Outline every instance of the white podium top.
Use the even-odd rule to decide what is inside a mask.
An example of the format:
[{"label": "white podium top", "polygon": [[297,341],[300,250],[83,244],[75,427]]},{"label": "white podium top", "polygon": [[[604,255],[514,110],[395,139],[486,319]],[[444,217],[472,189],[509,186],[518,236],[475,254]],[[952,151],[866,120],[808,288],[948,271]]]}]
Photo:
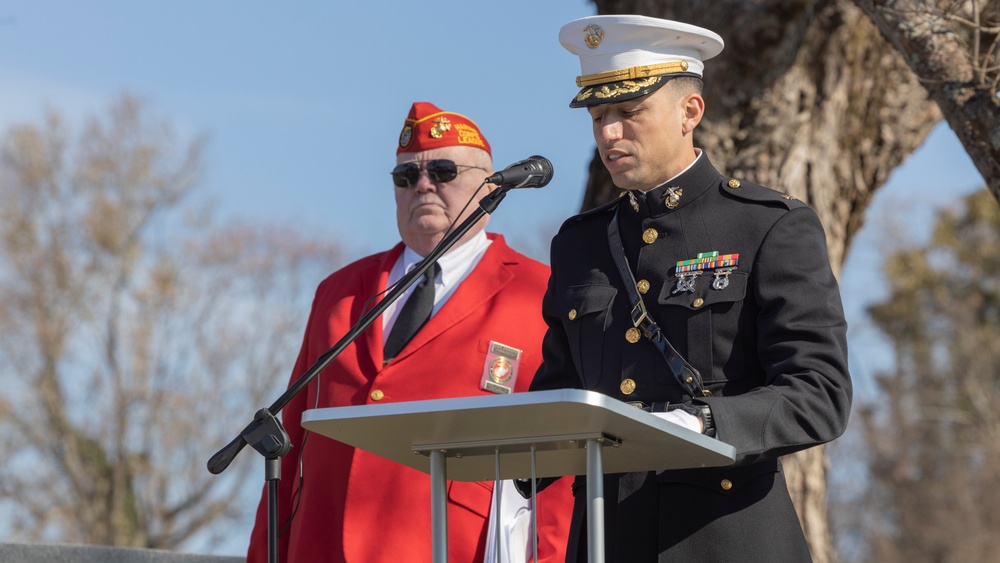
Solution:
[{"label": "white podium top", "polygon": [[571,389],[548,391],[316,409],[303,412],[302,426],[311,431],[430,474],[429,450],[446,452],[448,479],[463,481],[486,481],[495,479],[497,450],[500,458],[500,479],[527,478],[531,476],[531,448],[535,448],[537,478],[587,474],[585,443],[590,439],[601,439],[604,473],[613,473],[731,465],[735,458],[735,448],[728,444],[683,428],[600,393]]}]

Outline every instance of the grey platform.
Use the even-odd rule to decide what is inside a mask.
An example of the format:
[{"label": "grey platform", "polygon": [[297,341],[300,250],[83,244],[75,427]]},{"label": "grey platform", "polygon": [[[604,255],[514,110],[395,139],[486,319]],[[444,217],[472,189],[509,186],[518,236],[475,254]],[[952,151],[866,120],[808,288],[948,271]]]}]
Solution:
[{"label": "grey platform", "polygon": [[735,447],[684,428],[605,395],[589,391],[564,389],[551,391],[314,409],[302,413],[303,428],[430,474],[431,489],[432,553],[434,563],[447,563],[447,528],[446,479],[463,481],[587,475],[588,560],[592,563],[604,563],[604,474],[730,465],[735,461]]},{"label": "grey platform", "polygon": [[536,448],[536,477],[551,477],[586,474],[587,458],[584,446],[588,440],[595,439],[602,443],[603,471],[609,473],[732,465],[736,451],[731,445],[686,429],[600,393],[573,389],[317,409],[305,411],[301,425],[312,431],[430,474],[429,452],[443,450],[447,459],[447,478],[462,481],[488,481],[496,477],[495,456],[498,447],[501,454],[500,479],[527,478],[531,476],[531,447]]},{"label": "grey platform", "polygon": [[215,556],[177,553],[160,550],[62,544],[41,543],[37,544],[23,543],[0,543],[0,563],[239,563],[246,560],[242,557]]}]

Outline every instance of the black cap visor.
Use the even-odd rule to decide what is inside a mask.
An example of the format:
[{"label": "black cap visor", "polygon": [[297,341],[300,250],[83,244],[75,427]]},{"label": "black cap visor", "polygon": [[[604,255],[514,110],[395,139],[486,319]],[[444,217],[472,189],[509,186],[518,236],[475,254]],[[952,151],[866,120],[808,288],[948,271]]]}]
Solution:
[{"label": "black cap visor", "polygon": [[696,73],[673,73],[668,75],[659,75],[636,79],[621,80],[582,88],[569,105],[573,108],[590,107],[598,105],[623,102],[644,96],[657,90],[671,79],[684,76],[695,77],[701,77]]}]

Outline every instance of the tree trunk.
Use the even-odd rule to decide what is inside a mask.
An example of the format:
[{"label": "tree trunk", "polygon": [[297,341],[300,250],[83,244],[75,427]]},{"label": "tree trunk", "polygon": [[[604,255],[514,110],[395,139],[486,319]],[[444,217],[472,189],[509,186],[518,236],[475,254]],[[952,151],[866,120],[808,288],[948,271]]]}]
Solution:
[{"label": "tree trunk", "polygon": [[[849,0],[715,0],[709,11],[682,0],[594,0],[599,14],[633,13],[678,20],[712,29],[727,42],[722,55],[706,63],[705,82],[706,115],[696,133],[696,145],[706,150],[715,165],[725,173],[783,191],[812,205],[825,226],[831,263],[838,276],[851,240],[863,223],[864,212],[877,188],[885,182],[891,172],[922,143],[930,129],[941,118],[937,108],[900,56],[882,37],[866,15]],[[826,520],[826,474],[828,462],[823,448],[814,448],[784,459],[788,484],[816,563],[825,563],[837,560]],[[595,151],[583,206],[586,210],[618,195]]]}]

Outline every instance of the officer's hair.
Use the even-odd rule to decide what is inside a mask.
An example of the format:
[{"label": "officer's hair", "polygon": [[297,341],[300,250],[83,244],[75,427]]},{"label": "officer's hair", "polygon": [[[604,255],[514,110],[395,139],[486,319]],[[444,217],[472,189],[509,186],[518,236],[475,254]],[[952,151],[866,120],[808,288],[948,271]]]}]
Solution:
[{"label": "officer's hair", "polygon": [[694,76],[680,76],[670,80],[669,87],[673,88],[674,92],[680,95],[696,94],[701,95],[703,94],[704,84],[702,78]]}]

